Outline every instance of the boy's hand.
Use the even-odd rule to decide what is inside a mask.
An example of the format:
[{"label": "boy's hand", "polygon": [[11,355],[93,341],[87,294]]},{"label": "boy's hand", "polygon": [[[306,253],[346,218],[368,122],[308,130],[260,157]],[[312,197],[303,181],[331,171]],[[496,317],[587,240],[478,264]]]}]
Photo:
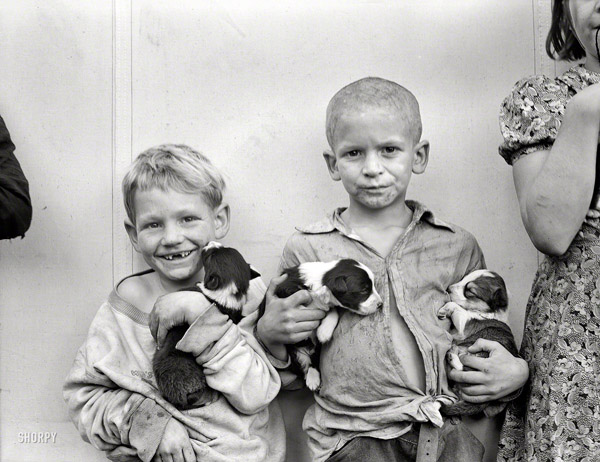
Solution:
[{"label": "boy's hand", "polygon": [[320,309],[311,308],[312,298],[307,290],[301,290],[284,299],[275,296],[275,287],[286,279],[288,275],[283,275],[271,280],[266,295],[265,313],[259,320],[257,324],[257,333],[259,338],[274,356],[284,359],[287,355],[284,345],[297,343],[309,337],[327,313]]},{"label": "boy's hand", "polygon": [[202,293],[193,291],[178,291],[160,296],[157,300],[150,315],[150,330],[157,343],[159,349],[162,345],[167,333],[172,327],[183,324],[187,324],[191,325],[195,320],[212,306],[212,303],[206,299]]},{"label": "boy's hand", "polygon": [[156,453],[152,459],[152,462],[196,462],[196,457],[187,431],[183,425],[172,417],[167,424]]},{"label": "boy's hand", "polygon": [[[481,403],[505,397],[522,387],[527,381],[529,374],[527,362],[520,358],[515,357],[503,347],[500,343],[484,339],[478,339],[468,350],[471,354],[459,356],[463,365],[475,369],[474,371],[460,371],[453,369],[449,371],[448,376],[453,381],[465,384],[462,388],[462,397],[465,401],[473,403]],[[488,359],[471,355],[483,351],[490,353]]]}]

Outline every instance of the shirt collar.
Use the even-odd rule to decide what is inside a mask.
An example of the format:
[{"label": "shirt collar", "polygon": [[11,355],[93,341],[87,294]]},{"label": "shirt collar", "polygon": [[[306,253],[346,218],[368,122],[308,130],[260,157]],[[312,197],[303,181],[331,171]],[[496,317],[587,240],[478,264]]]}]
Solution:
[{"label": "shirt collar", "polygon": [[[345,206],[334,210],[331,214],[319,221],[310,225],[301,227],[296,227],[296,230],[306,234],[323,234],[333,232],[337,230],[343,234],[350,236],[353,232],[346,224],[341,217],[342,212],[347,208]],[[411,200],[407,200],[406,204],[413,212],[412,222],[418,222],[423,221],[433,226],[440,228],[446,228],[452,232],[456,232],[454,226],[435,217],[432,211],[422,204],[416,201]]]}]

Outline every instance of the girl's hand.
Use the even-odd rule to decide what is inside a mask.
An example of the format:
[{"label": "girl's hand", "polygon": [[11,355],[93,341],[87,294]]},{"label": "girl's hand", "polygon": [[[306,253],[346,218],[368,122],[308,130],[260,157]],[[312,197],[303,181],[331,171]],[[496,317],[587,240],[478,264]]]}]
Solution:
[{"label": "girl's hand", "polygon": [[273,355],[284,360],[287,356],[285,344],[294,344],[308,338],[327,313],[322,310],[309,307],[312,299],[308,291],[304,290],[299,291],[284,299],[275,296],[275,287],[286,279],[286,274],[271,280],[266,295],[265,313],[259,320],[257,324],[257,335],[262,342]]},{"label": "girl's hand", "polygon": [[[526,382],[529,376],[528,364],[523,359],[515,357],[503,347],[500,343],[484,339],[478,339],[468,350],[471,354],[459,356],[462,364],[476,370],[470,371],[461,371],[453,369],[449,371],[448,376],[453,381],[462,383],[461,396],[465,401],[473,403],[482,403],[498,399],[507,396],[522,387]],[[471,355],[483,351],[490,353],[488,359]]]},{"label": "girl's hand", "polygon": [[206,299],[202,293],[193,291],[178,291],[160,296],[157,300],[150,314],[150,330],[157,343],[159,349],[162,345],[167,333],[172,327],[183,324],[187,324],[191,325],[194,321],[211,307],[212,303]]},{"label": "girl's hand", "polygon": [[184,426],[174,418],[171,418],[166,425],[164,433],[156,453],[152,459],[152,462],[196,462],[196,457],[192,447],[188,433]]}]

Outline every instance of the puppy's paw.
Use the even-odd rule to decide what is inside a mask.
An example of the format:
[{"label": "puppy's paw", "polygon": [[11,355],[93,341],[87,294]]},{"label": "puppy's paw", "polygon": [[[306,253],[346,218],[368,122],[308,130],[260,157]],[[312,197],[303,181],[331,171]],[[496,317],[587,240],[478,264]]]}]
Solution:
[{"label": "puppy's paw", "polygon": [[437,315],[439,319],[445,319],[453,314],[455,307],[455,303],[451,302],[448,302],[443,306],[439,309]]},{"label": "puppy's paw", "polygon": [[316,391],[319,387],[321,383],[320,374],[318,370],[314,368],[310,367],[306,375],[305,380],[307,387],[312,391]]},{"label": "puppy's paw", "polygon": [[322,322],[317,329],[316,333],[318,341],[321,343],[326,343],[332,338],[333,332],[336,326],[326,322]]},{"label": "puppy's paw", "polygon": [[454,369],[462,371],[463,369],[463,365],[460,360],[458,355],[455,353],[450,352],[448,353],[447,354],[447,360],[451,367]]}]

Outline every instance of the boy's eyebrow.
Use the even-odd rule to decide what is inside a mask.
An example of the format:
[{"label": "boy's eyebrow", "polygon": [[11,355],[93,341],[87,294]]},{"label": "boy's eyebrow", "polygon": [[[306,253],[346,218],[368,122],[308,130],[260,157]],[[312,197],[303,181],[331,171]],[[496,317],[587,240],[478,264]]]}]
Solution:
[{"label": "boy's eyebrow", "polygon": [[[381,148],[390,145],[397,145],[401,147],[405,146],[407,142],[405,139],[395,137],[391,137],[387,139],[378,143],[377,147]],[[338,146],[338,150],[348,151],[351,150],[360,150],[364,147],[360,144],[349,142],[347,143],[343,142]]]}]

